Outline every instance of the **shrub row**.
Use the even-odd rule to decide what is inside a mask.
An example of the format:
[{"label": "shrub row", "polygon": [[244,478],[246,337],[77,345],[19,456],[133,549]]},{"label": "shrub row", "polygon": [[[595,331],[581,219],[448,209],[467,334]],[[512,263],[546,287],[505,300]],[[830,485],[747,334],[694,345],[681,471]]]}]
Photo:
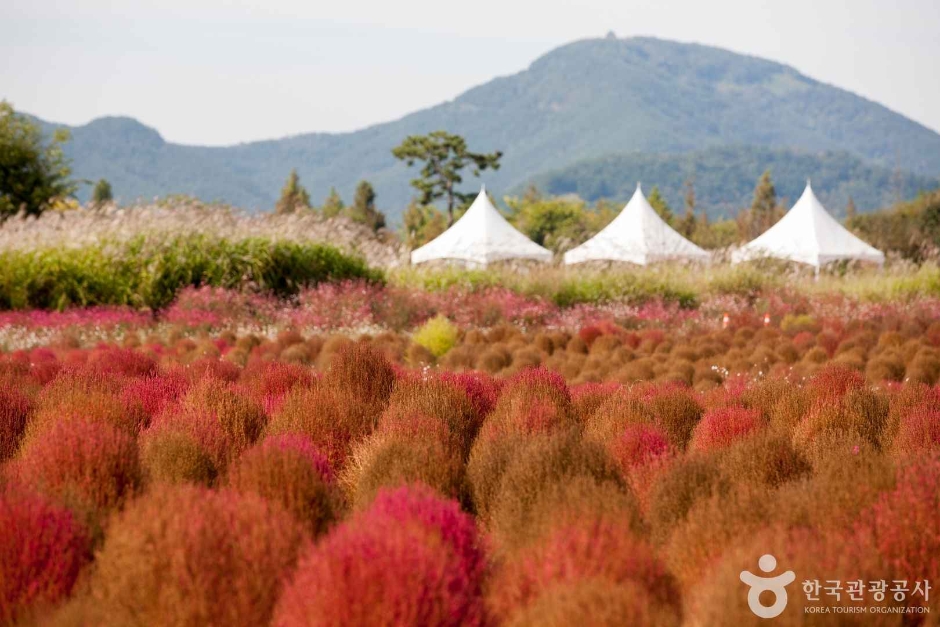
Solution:
[{"label": "shrub row", "polygon": [[118,305],[158,308],[171,302],[179,290],[188,286],[210,286],[267,291],[279,296],[296,294],[302,287],[323,281],[359,278],[381,280],[381,273],[368,267],[362,259],[351,257],[330,246],[255,238],[234,241],[195,236],[178,236],[166,241],[153,241],[142,237],[120,244],[103,244],[78,248],[37,249],[28,251],[9,250],[0,253],[0,309],[62,309],[69,306]]}]

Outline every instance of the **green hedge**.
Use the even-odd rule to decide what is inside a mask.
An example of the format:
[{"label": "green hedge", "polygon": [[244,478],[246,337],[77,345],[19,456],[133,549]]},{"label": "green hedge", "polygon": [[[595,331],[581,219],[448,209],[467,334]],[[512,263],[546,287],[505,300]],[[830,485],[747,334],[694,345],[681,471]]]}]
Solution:
[{"label": "green hedge", "polygon": [[188,286],[209,286],[252,289],[284,296],[295,294],[301,287],[328,280],[362,278],[373,281],[383,281],[385,276],[379,271],[369,268],[363,259],[346,255],[332,246],[278,241],[255,238],[234,241],[197,236],[184,236],[156,242],[143,237],[121,244],[106,243],[89,247],[0,252],[0,309],[62,309],[69,306],[112,305],[159,308],[171,302],[179,290]]}]

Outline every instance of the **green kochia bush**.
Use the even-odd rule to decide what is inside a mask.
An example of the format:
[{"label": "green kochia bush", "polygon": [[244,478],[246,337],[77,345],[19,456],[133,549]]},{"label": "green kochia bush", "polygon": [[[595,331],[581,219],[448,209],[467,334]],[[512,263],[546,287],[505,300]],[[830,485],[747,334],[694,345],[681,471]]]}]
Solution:
[{"label": "green kochia bush", "polygon": [[0,253],[0,309],[61,308],[74,305],[121,305],[161,307],[169,303],[182,287],[207,285],[228,288],[248,287],[284,296],[292,295],[302,287],[323,281],[356,278],[378,281],[383,279],[381,272],[369,268],[363,259],[344,254],[332,246],[253,238],[238,240],[217,239],[194,234],[160,241],[140,237],[120,245],[103,244],[73,249],[54,248],[25,251],[7,251]]}]

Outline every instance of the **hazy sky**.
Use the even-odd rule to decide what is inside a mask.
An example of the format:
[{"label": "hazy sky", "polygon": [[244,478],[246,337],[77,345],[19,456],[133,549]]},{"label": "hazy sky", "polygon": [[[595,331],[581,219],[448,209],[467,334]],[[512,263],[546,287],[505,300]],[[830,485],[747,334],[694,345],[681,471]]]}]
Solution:
[{"label": "hazy sky", "polygon": [[353,130],[453,98],[466,89],[496,76],[515,73],[555,46],[580,38],[601,37],[612,29],[618,36],[643,35],[709,44],[786,63],[814,78],[842,87],[879,102],[937,131],[940,126],[940,0],[772,0],[576,0],[476,0],[468,3],[433,0],[269,0],[265,2],[194,0],[120,1],[0,0],[0,96],[20,109],[53,121],[80,124],[102,115],[130,115],[159,130],[167,140],[192,144],[227,144],[307,132]]}]

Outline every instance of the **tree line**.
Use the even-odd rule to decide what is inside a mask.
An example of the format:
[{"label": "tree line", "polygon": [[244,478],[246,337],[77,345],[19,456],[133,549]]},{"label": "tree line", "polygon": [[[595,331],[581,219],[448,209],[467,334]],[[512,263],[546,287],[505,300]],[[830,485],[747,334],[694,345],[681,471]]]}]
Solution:
[{"label": "tree line", "polygon": [[[464,138],[442,130],[409,137],[391,151],[393,156],[410,167],[419,165],[418,175],[410,182],[416,193],[403,215],[400,236],[409,248],[415,248],[439,236],[461,216],[476,195],[460,191],[465,170],[478,178],[484,170],[498,170],[503,152],[471,152]],[[5,101],[0,102],[0,220],[17,214],[36,216],[48,209],[58,207],[88,181],[74,181],[62,147],[69,138],[67,132],[59,129],[49,139],[44,138],[40,128]],[[750,241],[774,225],[787,211],[779,202],[770,171],[765,171],[755,185],[751,206],[740,210],[734,218],[712,221],[697,207],[694,180],[686,181],[682,210],[672,209],[656,186],[651,189],[647,200],[665,222],[699,246],[716,249]],[[576,196],[546,196],[532,185],[522,196],[505,198],[505,217],[530,239],[558,253],[582,243],[605,227],[617,214],[621,207],[602,199],[590,205]],[[882,251],[893,251],[916,262],[936,257],[940,244],[940,189],[876,212],[858,215],[851,197],[846,208],[846,226]],[[351,203],[347,205],[334,187],[319,206],[314,205],[295,168],[290,173],[273,208],[279,215],[316,210],[326,218],[345,217],[377,232],[387,226],[385,214],[377,208],[375,190],[367,180],[359,181]],[[94,184],[90,204],[96,208],[114,201],[113,189],[103,178]]]}]

